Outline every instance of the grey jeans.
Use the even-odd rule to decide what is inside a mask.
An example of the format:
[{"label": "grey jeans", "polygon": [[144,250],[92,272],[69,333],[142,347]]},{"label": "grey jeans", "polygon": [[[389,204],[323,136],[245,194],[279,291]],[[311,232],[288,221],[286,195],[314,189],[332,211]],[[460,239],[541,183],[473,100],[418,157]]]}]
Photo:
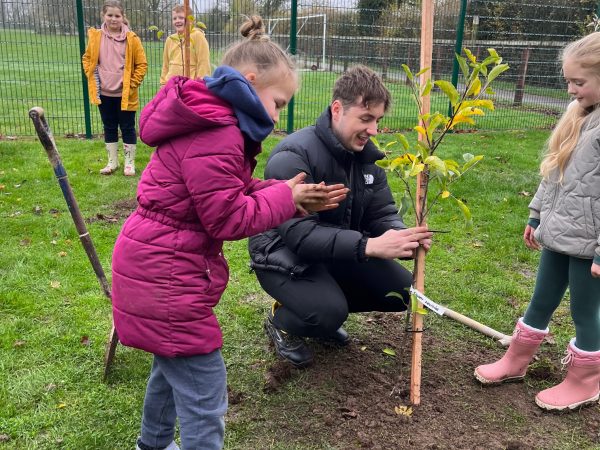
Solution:
[{"label": "grey jeans", "polygon": [[227,391],[226,370],[220,349],[209,354],[187,357],[167,358],[155,355],[146,391],[143,410],[141,437],[141,442],[146,446],[161,450],[168,446],[174,439],[176,418],[179,418],[181,443],[182,450],[219,450],[223,448],[224,434],[224,418],[227,408]]}]

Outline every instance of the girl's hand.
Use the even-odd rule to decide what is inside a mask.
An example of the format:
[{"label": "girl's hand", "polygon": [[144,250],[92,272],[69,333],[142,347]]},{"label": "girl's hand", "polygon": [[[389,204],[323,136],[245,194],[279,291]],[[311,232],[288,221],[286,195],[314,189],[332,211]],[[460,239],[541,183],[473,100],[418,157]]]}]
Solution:
[{"label": "girl's hand", "polygon": [[323,183],[317,184],[303,184],[306,174],[302,172],[286,182],[291,189],[294,201],[297,209],[304,214],[332,209],[338,207],[340,201],[344,200],[349,189],[342,184],[338,184],[327,186]]},{"label": "girl's hand", "polygon": [[527,225],[524,232],[523,237],[526,246],[531,249],[534,250],[538,250],[542,247],[540,245],[535,238],[534,235],[535,228],[534,228],[529,225]]},{"label": "girl's hand", "polygon": [[595,263],[593,263],[591,267],[591,273],[592,277],[596,278],[600,278],[600,265]]}]

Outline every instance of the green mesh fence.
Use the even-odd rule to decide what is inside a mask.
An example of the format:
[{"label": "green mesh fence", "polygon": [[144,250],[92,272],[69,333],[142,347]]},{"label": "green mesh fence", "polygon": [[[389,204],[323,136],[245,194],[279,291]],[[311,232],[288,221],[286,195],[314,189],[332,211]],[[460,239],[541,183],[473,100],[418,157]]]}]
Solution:
[{"label": "green mesh fence", "polygon": [[[558,62],[559,50],[568,42],[590,31],[587,26],[598,7],[598,2],[586,0],[547,0],[530,3],[514,0],[435,0],[433,78],[451,80],[459,19],[464,9],[463,45],[482,58],[490,47],[495,48],[512,67],[495,85],[497,110],[478,121],[478,126],[488,129],[550,128],[569,102]],[[383,130],[408,129],[415,124],[415,112],[400,64],[406,64],[418,71],[420,47],[420,2],[401,0],[322,0],[318,2],[298,1],[296,55],[303,85],[295,98],[294,128],[299,128],[312,123],[328,104],[334,79],[352,64],[366,64],[382,75],[394,97],[393,107],[382,123]],[[86,108],[90,114],[90,130],[95,136],[103,131],[96,106],[86,107],[81,73],[78,19],[87,27],[101,25],[101,0],[82,0],[79,18],[76,0],[0,0],[0,137],[26,136],[35,134],[26,113],[33,106],[42,106],[56,135],[83,136],[86,132]],[[290,4],[282,1],[254,1],[189,0],[196,17],[206,24],[212,62],[216,67],[226,47],[238,38],[237,30],[246,15],[257,13],[262,16],[273,39],[285,48],[290,46]],[[125,0],[124,4],[131,28],[141,37],[149,63],[148,73],[140,89],[142,107],[157,92],[165,37],[159,39],[148,28],[153,24],[167,33],[171,33],[170,12],[174,2],[162,0]],[[448,105],[438,92],[432,91],[432,110],[446,111]],[[284,113],[277,128],[286,131],[288,116]]]}]

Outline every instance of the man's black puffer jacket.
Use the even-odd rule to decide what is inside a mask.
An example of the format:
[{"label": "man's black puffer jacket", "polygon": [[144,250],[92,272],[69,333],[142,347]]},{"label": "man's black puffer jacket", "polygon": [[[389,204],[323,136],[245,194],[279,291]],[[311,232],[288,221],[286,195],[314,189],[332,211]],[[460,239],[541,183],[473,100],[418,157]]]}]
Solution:
[{"label": "man's black puffer jacket", "polygon": [[376,237],[391,229],[402,229],[407,228],[400,218],[383,169],[375,165],[375,161],[385,157],[370,140],[361,152],[353,152],[345,149],[332,132],[330,111],[328,107],[317,120],[316,125],[302,129],[281,141],[270,154],[265,171],[265,178],[287,180],[304,171],[307,175],[305,183],[319,183],[323,181],[327,184],[341,183],[350,188],[347,198],[335,209],[310,215],[306,217],[289,220],[277,228],[251,238],[249,244],[252,267],[299,275],[313,262],[331,262],[336,260],[365,261],[366,237]]}]

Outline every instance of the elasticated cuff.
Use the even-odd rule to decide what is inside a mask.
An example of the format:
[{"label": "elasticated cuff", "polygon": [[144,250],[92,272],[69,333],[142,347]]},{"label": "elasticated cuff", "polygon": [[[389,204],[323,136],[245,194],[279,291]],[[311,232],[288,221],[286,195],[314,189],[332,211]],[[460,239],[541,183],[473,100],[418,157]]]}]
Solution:
[{"label": "elasticated cuff", "polygon": [[359,242],[357,252],[357,257],[359,262],[365,262],[369,259],[366,255],[366,247],[368,239],[368,237],[362,237]]},{"label": "elasticated cuff", "polygon": [[534,228],[535,230],[540,224],[540,220],[535,218],[529,218],[528,223],[528,225]]}]

